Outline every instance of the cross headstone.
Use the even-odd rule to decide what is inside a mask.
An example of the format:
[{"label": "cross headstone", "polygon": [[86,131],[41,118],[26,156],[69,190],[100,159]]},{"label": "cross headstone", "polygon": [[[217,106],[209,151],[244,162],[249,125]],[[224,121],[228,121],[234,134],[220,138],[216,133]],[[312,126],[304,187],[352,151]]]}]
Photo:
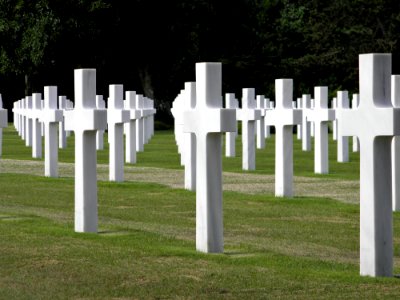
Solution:
[{"label": "cross headstone", "polygon": [[[353,136],[352,141],[352,148],[353,152],[359,152],[359,143],[358,138],[357,136]],[[352,103],[352,109],[356,109],[358,107],[359,103],[359,94],[353,94]]]},{"label": "cross headstone", "polygon": [[[196,191],[196,138],[195,133],[186,132],[184,135],[184,141],[185,145],[184,147],[185,163],[185,189],[192,191]],[[184,109],[188,110],[195,109],[196,103],[196,82],[186,82],[184,91],[185,95]]]},{"label": "cross headstone", "polygon": [[[271,126],[267,125],[266,116],[266,112],[264,117],[265,133],[265,138],[269,138],[271,135],[270,127]],[[266,111],[274,109],[274,102],[271,102],[269,98],[265,98],[265,103]]]},{"label": "cross headstone", "polygon": [[[332,121],[332,136],[333,140],[337,141],[337,133],[338,129],[337,131],[338,126],[337,121],[336,119]],[[337,107],[337,99],[335,96],[332,100],[332,109],[336,111]]]},{"label": "cross headstone", "polygon": [[[300,140],[302,139],[302,125],[300,124],[298,125],[297,126],[297,139]],[[296,103],[296,108],[298,109],[302,109],[302,98],[297,98]]]},{"label": "cross headstone", "polygon": [[21,126],[21,136],[24,141],[25,141],[26,137],[26,102],[26,98],[23,98],[19,101],[21,101]]},{"label": "cross headstone", "polygon": [[[183,148],[183,121],[184,99],[184,92],[182,89],[181,91],[174,101],[171,110],[172,115],[173,113],[174,121],[174,134],[176,143],[178,147],[178,152],[181,156],[181,162],[180,160],[181,165],[184,165]],[[139,126],[139,119],[137,122],[137,126]]]},{"label": "cross headstone", "polygon": [[328,87],[315,87],[314,90],[315,105],[314,109],[309,112],[308,118],[313,124],[315,128],[314,155],[314,172],[318,174],[328,174],[329,172],[328,142],[328,122],[335,119],[335,111],[332,109],[328,109]]},{"label": "cross headstone", "polygon": [[123,124],[129,121],[129,111],[124,109],[123,96],[123,85],[109,85],[109,94],[107,114],[108,128],[109,156],[109,177],[110,181],[122,182],[124,179],[124,149],[123,128]]},{"label": "cross headstone", "polygon": [[[342,136],[338,131],[337,138],[337,161],[340,162],[348,162],[349,160],[349,138],[346,136]],[[348,92],[346,91],[338,91],[337,96],[337,111],[345,109],[349,109],[349,105]],[[338,126],[342,126],[338,123],[341,121],[337,120],[336,121]]]},{"label": "cross headstone", "polygon": [[277,79],[275,82],[276,108],[273,110],[267,111],[266,118],[268,125],[275,126],[276,138],[275,142],[276,146],[275,153],[275,195],[279,197],[292,197],[294,193],[293,192],[293,135],[292,130],[293,126],[301,123],[302,119],[302,111],[292,108],[293,86],[293,79]]},{"label": "cross headstone", "polygon": [[[98,130],[96,134],[96,149],[99,150],[103,150],[104,148],[104,130]],[[102,95],[96,95],[96,108],[99,109],[105,109],[105,102]]]},{"label": "cross headstone", "polygon": [[130,112],[130,117],[129,122],[126,123],[126,157],[125,159],[127,163],[135,164],[137,160],[136,149],[136,127],[141,115],[140,111],[136,109],[136,91],[126,91],[125,96],[126,100],[125,105],[125,109]]},{"label": "cross headstone", "polygon": [[8,125],[8,121],[7,110],[3,108],[3,105],[2,96],[0,93],[0,158],[2,155],[2,128],[6,128]]},{"label": "cross headstone", "polygon": [[[44,122],[41,122],[41,136],[44,137],[45,135],[45,126]],[[44,99],[42,99],[41,102],[41,109],[43,110],[45,107]]]},{"label": "cross headstone", "polygon": [[26,96],[26,103],[25,112],[26,120],[25,145],[29,147],[33,146],[32,145],[32,124],[33,124],[31,115],[32,107],[32,97],[30,96]]},{"label": "cross headstone", "polygon": [[243,170],[255,170],[255,151],[256,147],[255,142],[255,125],[256,121],[260,119],[261,115],[260,110],[256,109],[255,90],[252,88],[246,88],[242,90],[242,109],[237,110],[237,119],[242,121],[242,166]]},{"label": "cross headstone", "polygon": [[266,111],[265,102],[265,97],[262,95],[257,95],[256,100],[256,107],[260,112],[261,116],[259,117],[261,118],[256,121],[257,131],[257,149],[264,149],[265,147],[265,109]]},{"label": "cross headstone", "polygon": [[305,95],[302,95],[302,150],[305,151],[311,151],[311,125],[307,117],[311,111],[311,95],[307,94],[303,94]]},{"label": "cross headstone", "polygon": [[75,131],[75,232],[97,232],[98,215],[97,210],[97,178],[96,165],[97,161],[96,144],[96,134],[97,130],[105,130],[107,125],[107,111],[104,109],[96,109],[96,69],[76,69],[74,73],[75,99],[75,109],[65,111],[65,130]]},{"label": "cross headstone", "polygon": [[43,108],[40,121],[45,124],[45,176],[52,177],[58,177],[58,140],[57,135],[58,123],[62,121],[63,116],[63,112],[57,109],[57,86],[46,86],[44,89],[44,108]]},{"label": "cross headstone", "polygon": [[196,104],[195,108],[184,112],[184,132],[193,132],[196,136],[196,156],[197,160],[196,173],[196,249],[203,252],[223,252],[222,190],[222,161],[221,134],[224,132],[236,132],[236,111],[233,109],[222,109],[221,76],[221,63],[196,63]]},{"label": "cross headstone", "polygon": [[[144,105],[143,100],[143,96],[139,94],[137,95],[136,96],[136,109],[140,111],[140,117],[137,121],[136,132],[136,148],[137,152],[141,152],[144,151],[144,135],[143,137],[144,125],[143,107]],[[182,161],[183,163],[183,158]]]},{"label": "cross headstone", "polygon": [[[228,132],[224,135],[226,135],[226,143],[225,148],[226,146],[225,153],[226,157],[235,157],[236,155],[236,142],[237,132]],[[235,97],[235,94],[231,93],[226,93],[225,96],[226,108],[231,109],[238,109],[239,106],[238,101]]]},{"label": "cross headstone", "polygon": [[391,143],[393,135],[400,135],[400,109],[393,107],[390,97],[391,54],[361,54],[359,58],[360,103],[357,109],[340,109],[337,113],[339,136],[358,136],[360,144],[360,275],[375,276],[392,276],[393,262],[392,219],[391,156]]},{"label": "cross headstone", "polygon": [[35,158],[42,158],[42,144],[41,125],[40,120],[42,111],[41,106],[42,94],[40,93],[34,93],[32,96],[33,105],[32,116],[33,127],[32,130],[33,139],[32,142],[33,142],[32,149],[32,157]]},{"label": "cross headstone", "polygon": [[[392,205],[393,211],[400,211],[400,186],[399,182],[400,178],[400,136],[394,136],[392,142],[391,148],[392,162]],[[400,75],[391,75],[391,97],[392,103],[395,108],[400,108]]]},{"label": "cross headstone", "polygon": [[[313,137],[315,136],[315,130],[314,123],[310,123],[310,136]],[[315,103],[314,99],[310,99],[310,110],[312,111],[315,107]]]},{"label": "cross headstone", "polygon": [[[64,116],[62,120],[59,124],[59,148],[61,149],[65,149],[67,146],[67,140],[65,128],[65,125]],[[66,109],[66,96],[59,96],[58,98],[59,108],[60,110],[65,111]]]}]

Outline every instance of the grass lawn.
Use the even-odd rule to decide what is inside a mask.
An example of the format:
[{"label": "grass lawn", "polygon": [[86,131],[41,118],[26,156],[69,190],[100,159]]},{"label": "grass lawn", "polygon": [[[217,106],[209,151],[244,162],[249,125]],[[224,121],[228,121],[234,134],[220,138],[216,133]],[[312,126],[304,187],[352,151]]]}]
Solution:
[{"label": "grass lawn", "polygon": [[[359,205],[341,203],[334,199],[299,197],[291,199],[281,199],[264,195],[251,195],[246,193],[224,192],[224,254],[206,255],[195,251],[195,194],[181,189],[174,189],[155,183],[126,182],[122,183],[99,182],[99,234],[78,234],[73,231],[74,178],[48,178],[3,172],[0,168],[0,299],[68,299],[72,298],[101,299],[185,298],[234,299],[284,298],[289,299],[400,298],[400,278],[371,278],[359,276]],[[351,154],[351,163],[339,164],[335,162],[335,143],[330,143],[330,175],[318,176],[313,174],[312,152],[301,152],[299,142],[295,139],[295,174],[308,177],[358,179],[358,154]],[[139,153],[137,166],[145,167],[180,168],[172,131],[157,132],[143,154]],[[3,134],[3,159],[31,159],[31,150],[24,145],[10,126]],[[267,140],[267,150],[257,150],[257,171],[249,173],[273,174],[274,155],[273,140]],[[395,275],[400,273],[400,214],[394,212]],[[237,140],[237,158],[223,160],[224,171],[241,172],[240,144]],[[59,152],[60,161],[73,162],[73,136],[68,140],[69,148]],[[107,150],[97,152],[99,163],[108,163]]]}]

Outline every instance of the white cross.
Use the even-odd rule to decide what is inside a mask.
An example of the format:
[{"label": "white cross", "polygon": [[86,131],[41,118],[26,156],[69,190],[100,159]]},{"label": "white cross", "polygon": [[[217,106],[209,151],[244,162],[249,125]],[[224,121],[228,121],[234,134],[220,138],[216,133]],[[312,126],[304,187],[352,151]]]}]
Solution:
[{"label": "white cross", "polygon": [[[236,142],[237,132],[228,132],[224,135],[226,135],[226,147],[225,152],[226,157],[235,157],[236,155]],[[226,108],[231,109],[238,109],[239,106],[238,101],[233,93],[226,93],[225,96]]]},{"label": "white cross", "polygon": [[61,122],[63,117],[63,112],[57,109],[57,86],[46,86],[44,89],[44,107],[42,110],[40,121],[45,124],[45,176],[52,177],[58,177],[58,147],[57,128],[58,122]]},{"label": "white cross", "polygon": [[2,108],[4,107],[3,106],[2,97],[0,93],[0,158],[2,155],[2,128],[6,128],[8,125],[8,121],[7,110]]},{"label": "white cross", "polygon": [[328,87],[314,87],[315,108],[309,111],[308,117],[309,121],[313,122],[315,128],[314,155],[314,172],[318,174],[328,174],[329,172],[328,142],[328,121],[331,121],[335,119],[335,111],[332,109],[328,109]]},{"label": "white cross", "polygon": [[196,134],[196,156],[197,160],[196,175],[196,249],[203,252],[223,252],[222,190],[222,165],[221,132],[236,132],[236,111],[233,109],[222,109],[221,76],[221,63],[196,63],[196,104],[195,108],[184,112],[184,132],[192,132]]},{"label": "white cross", "polygon": [[[264,119],[265,131],[265,138],[269,138],[271,135],[270,131],[270,127],[271,126],[267,125],[266,116],[266,112],[265,113]],[[269,98],[265,98],[264,101],[265,101],[265,105],[266,111],[269,110],[270,110],[274,109],[273,104],[274,106],[274,102],[271,102]]]},{"label": "white cross", "polygon": [[293,135],[292,131],[293,126],[301,123],[302,119],[302,111],[292,108],[293,86],[293,79],[277,79],[275,82],[276,108],[266,112],[266,120],[268,125],[275,126],[276,135],[275,166],[275,195],[279,197],[293,197]]},{"label": "white cross", "polygon": [[123,182],[124,178],[124,147],[123,124],[129,121],[129,111],[124,109],[123,96],[123,85],[109,85],[109,94],[107,114],[108,128],[109,156],[109,181]]},{"label": "white cross", "polygon": [[[196,137],[194,133],[184,133],[184,147],[185,163],[184,161],[185,169],[185,189],[192,191],[196,191]],[[186,82],[184,92],[184,109],[189,110],[195,108],[196,104],[196,82]]]},{"label": "white cross", "polygon": [[260,110],[256,109],[255,92],[254,88],[244,88],[242,91],[242,109],[237,109],[237,119],[242,121],[242,166],[243,170],[255,170],[255,129],[255,121],[261,118],[261,114]]},{"label": "white cross", "polygon": [[256,100],[256,108],[260,111],[261,115],[260,120],[259,118],[256,122],[257,130],[257,149],[264,149],[265,147],[265,113],[266,109],[265,102],[265,97],[262,95],[257,95]]},{"label": "white cross", "polygon": [[33,138],[32,143],[33,141],[32,148],[32,157],[35,158],[42,158],[42,144],[41,125],[40,121],[42,112],[41,105],[42,96],[41,93],[34,93],[32,96],[33,107],[31,115],[32,117],[33,126],[32,131]]},{"label": "white cross", "polygon": [[[300,124],[298,125],[297,126],[297,140],[301,140],[302,138],[302,125]],[[297,98],[296,103],[296,108],[298,109],[302,109],[302,98]]]},{"label": "white cross", "polygon": [[[400,211],[400,186],[399,182],[400,178],[400,137],[394,136],[392,142],[392,151],[391,149],[392,160],[392,207],[393,211]],[[400,75],[391,75],[391,97],[392,103],[394,107],[399,108],[400,106]]]},{"label": "white cross", "polygon": [[181,162],[180,160],[181,165],[184,165],[183,148],[183,122],[184,100],[184,92],[182,89],[181,91],[174,101],[171,110],[172,115],[173,113],[174,121],[174,130],[175,140],[178,147],[178,152],[181,156]]},{"label": "white cross", "polygon": [[360,105],[356,110],[346,109],[338,110],[337,115],[339,136],[358,136],[360,144],[360,275],[377,276],[392,276],[393,260],[392,221],[391,156],[391,143],[393,135],[400,135],[400,129],[398,125],[400,121],[400,108],[393,108],[390,98],[391,54],[364,54],[359,56]]},{"label": "white cross", "polygon": [[144,105],[143,96],[139,94],[137,95],[136,96],[136,109],[141,112],[140,113],[140,117],[137,121],[136,132],[136,148],[137,152],[141,152],[144,151],[144,135],[143,137],[144,129],[144,114],[143,116]]},{"label": "white cross", "polygon": [[[357,136],[353,136],[352,143],[352,148],[353,152],[359,152],[359,142]],[[356,109],[358,107],[359,103],[359,94],[353,94],[352,103],[352,109]]]},{"label": "white cross", "polygon": [[97,232],[97,178],[96,165],[97,161],[96,144],[96,134],[97,130],[105,130],[107,125],[107,111],[104,109],[96,109],[96,69],[76,69],[74,73],[75,99],[75,109],[65,111],[65,129],[75,132],[75,232]]},{"label": "white cross", "polygon": [[[349,144],[348,139],[350,139],[346,136],[342,136],[338,130],[337,139],[337,161],[340,162],[348,162],[349,160]],[[349,109],[349,105],[348,92],[346,91],[338,91],[337,94],[337,111],[345,109]],[[336,126],[340,126],[339,122],[341,121],[337,120],[336,121],[338,125]]]},{"label": "white cross", "polygon": [[26,96],[25,117],[26,122],[25,135],[25,145],[29,147],[33,146],[32,145],[32,119],[31,115],[32,107],[32,97],[30,96]]},{"label": "white cross", "polygon": [[[67,145],[67,140],[65,128],[65,124],[64,117],[61,122],[59,124],[59,148],[62,149],[66,149]],[[58,98],[59,108],[60,110],[65,111],[66,109],[66,96],[59,96]]]},{"label": "white cross", "polygon": [[[333,140],[337,140],[337,132],[338,126],[336,118],[334,121],[333,119],[332,126],[332,136]],[[332,100],[332,109],[337,110],[337,99],[335,96]]]},{"label": "white cross", "polygon": [[311,151],[311,125],[308,119],[308,116],[311,112],[311,95],[307,94],[303,94],[305,95],[302,95],[302,143],[302,150],[305,151]]},{"label": "white cross", "polygon": [[[104,148],[104,130],[98,130],[96,133],[96,150],[103,150]],[[105,109],[105,102],[102,95],[96,95],[96,108],[99,109]]]},{"label": "white cross", "polygon": [[[313,137],[315,136],[315,130],[314,123],[311,123],[310,126],[310,136]],[[310,110],[312,111],[315,107],[315,103],[314,99],[310,99]]]},{"label": "white cross", "polygon": [[140,111],[136,109],[136,91],[126,91],[125,96],[126,100],[125,101],[125,107],[130,113],[130,117],[129,121],[126,126],[126,157],[125,159],[127,163],[135,164],[137,160],[136,149],[136,127],[141,115]]}]

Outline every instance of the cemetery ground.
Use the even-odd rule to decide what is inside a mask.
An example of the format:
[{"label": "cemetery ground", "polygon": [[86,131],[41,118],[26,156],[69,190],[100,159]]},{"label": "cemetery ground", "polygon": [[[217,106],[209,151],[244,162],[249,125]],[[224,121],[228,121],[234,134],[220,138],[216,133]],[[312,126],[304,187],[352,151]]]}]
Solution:
[{"label": "cemetery ground", "polygon": [[[294,138],[295,199],[274,198],[274,139],[266,139],[266,149],[256,151],[256,171],[248,172],[241,171],[241,148],[240,135],[236,141],[236,158],[223,158],[224,184],[224,254],[203,254],[195,251],[195,193],[183,190],[183,174],[172,131],[158,131],[142,153],[138,153],[138,164],[125,166],[125,183],[108,182],[108,149],[98,151],[98,170],[99,234],[74,233],[73,135],[68,138],[68,149],[59,151],[60,178],[44,178],[43,160],[32,160],[30,151],[10,125],[3,133],[3,155],[0,161],[0,299],[23,298],[235,298],[391,298],[400,297],[400,278],[372,278],[359,276],[359,153],[350,153],[350,163],[336,163],[336,143],[329,139],[330,175],[317,175],[313,173],[313,151],[301,152],[301,142]],[[400,274],[400,213],[394,212],[394,274]]]}]

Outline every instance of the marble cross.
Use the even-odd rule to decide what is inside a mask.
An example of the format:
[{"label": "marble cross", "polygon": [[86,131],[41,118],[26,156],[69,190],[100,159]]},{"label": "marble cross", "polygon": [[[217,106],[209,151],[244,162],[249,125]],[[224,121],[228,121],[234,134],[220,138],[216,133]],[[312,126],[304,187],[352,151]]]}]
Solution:
[{"label": "marble cross", "polygon": [[65,111],[65,126],[66,130],[75,131],[75,232],[97,232],[98,217],[97,202],[97,175],[96,166],[97,162],[96,143],[96,132],[99,130],[105,130],[107,125],[107,111],[104,109],[96,109],[96,69],[75,69],[74,74],[75,98],[75,109]]},{"label": "marble cross", "polygon": [[136,109],[136,91],[126,91],[125,96],[125,109],[129,111],[130,115],[129,122],[126,123],[126,138],[125,161],[131,164],[135,164],[137,160],[136,149],[136,127],[141,115],[140,111]]},{"label": "marble cross", "polygon": [[277,79],[275,82],[275,86],[276,108],[266,112],[267,125],[275,126],[275,143],[276,147],[275,152],[275,195],[279,197],[293,197],[293,190],[293,126],[300,124],[302,121],[302,111],[292,108],[293,86],[293,79]]},{"label": "marble cross", "polygon": [[[340,162],[348,162],[349,160],[349,137],[341,135],[338,131],[337,138],[337,161]],[[337,111],[345,109],[349,109],[349,105],[348,92],[346,91],[338,91],[337,94]],[[339,122],[341,121],[337,120],[336,121],[338,125],[336,126],[340,126]]]},{"label": "marble cross", "polygon": [[[104,130],[98,130],[96,134],[96,150],[104,150]],[[99,109],[106,109],[105,101],[104,100],[102,95],[96,95],[96,108]]]},{"label": "marble cross", "polygon": [[242,92],[242,109],[237,110],[237,119],[242,121],[242,166],[243,170],[255,170],[255,148],[256,150],[255,141],[255,122],[261,118],[261,114],[260,110],[256,109],[255,92],[254,88],[244,88]]},{"label": "marble cross", "polygon": [[43,107],[40,121],[45,124],[45,176],[52,177],[58,177],[58,140],[57,135],[58,127],[58,123],[62,121],[63,115],[63,111],[57,109],[57,86],[46,86],[44,89],[44,109]]},{"label": "marble cross", "polygon": [[391,144],[393,136],[400,135],[400,108],[394,108],[391,102],[391,54],[361,54],[359,58],[360,103],[357,109],[340,109],[337,113],[339,136],[358,136],[360,143],[360,274],[367,276],[392,276],[393,266],[392,212]]},{"label": "marble cross", "polygon": [[314,87],[314,93],[315,105],[314,109],[309,111],[308,118],[314,125],[315,130],[314,153],[314,172],[318,174],[329,174],[328,139],[328,122],[335,119],[335,111],[332,109],[328,109],[328,87]]},{"label": "marble cross", "polygon": [[223,228],[222,205],[222,151],[221,144],[222,140],[221,136],[223,132],[236,132],[236,111],[233,109],[222,109],[222,102],[221,63],[196,63],[196,104],[195,108],[184,112],[184,132],[193,132],[196,136],[196,157],[197,161],[196,172],[196,247],[198,251],[210,253],[211,252],[218,253],[223,251]]},{"label": "marble cross", "polygon": [[265,149],[265,113],[266,109],[265,102],[265,97],[262,95],[257,95],[256,100],[256,108],[260,111],[261,115],[260,120],[259,118],[256,122],[257,130],[257,149]]},{"label": "marble cross", "polygon": [[[225,149],[225,156],[228,157],[235,157],[236,155],[236,142],[237,132],[228,132],[224,135],[226,136]],[[235,94],[231,93],[226,93],[225,96],[226,108],[231,109],[238,109],[239,105],[238,101],[235,97]]]},{"label": "marble cross", "polygon": [[108,128],[109,157],[109,180],[112,181],[120,182],[124,181],[124,138],[123,134],[124,124],[129,121],[129,111],[124,109],[123,96],[123,85],[109,85],[109,94],[107,114]]},{"label": "marble cross", "polygon": [[[184,161],[185,169],[185,189],[192,191],[196,191],[196,137],[194,133],[186,132],[188,133],[184,133],[184,149],[185,163]],[[195,109],[196,105],[196,82],[186,82],[184,92],[184,109],[188,110]]]},{"label": "marble cross", "polygon": [[[399,182],[400,178],[400,136],[395,136],[392,140],[391,148],[392,162],[392,207],[393,211],[400,211],[400,186]],[[400,75],[391,75],[391,99],[392,103],[395,108],[400,108]]]},{"label": "marble cross", "polygon": [[301,125],[302,131],[302,150],[305,151],[311,151],[311,124],[308,119],[308,116],[311,111],[311,95],[307,94],[303,94],[305,95],[302,95],[302,121]]},{"label": "marble cross", "polygon": [[[67,138],[65,129],[65,125],[64,116],[62,120],[59,124],[59,136],[58,134],[59,140],[59,148],[62,149],[66,149],[67,145]],[[65,111],[66,109],[66,96],[59,96],[58,98],[58,102],[59,106],[58,106],[60,110]]]},{"label": "marble cross", "polygon": [[32,157],[35,158],[42,158],[42,144],[41,125],[40,121],[42,112],[41,99],[42,101],[42,94],[40,93],[34,93],[32,96],[33,107],[32,112],[32,120],[33,124],[32,131]]},{"label": "marble cross", "polygon": [[25,117],[26,122],[25,141],[25,145],[29,147],[33,146],[32,145],[32,123],[33,125],[31,113],[32,111],[32,96],[26,96]]},{"label": "marble cross", "polygon": [[[352,148],[353,152],[359,152],[359,143],[358,138],[357,136],[353,136],[352,141]],[[359,103],[359,94],[353,94],[352,103],[352,109],[356,109],[358,107]]]}]

